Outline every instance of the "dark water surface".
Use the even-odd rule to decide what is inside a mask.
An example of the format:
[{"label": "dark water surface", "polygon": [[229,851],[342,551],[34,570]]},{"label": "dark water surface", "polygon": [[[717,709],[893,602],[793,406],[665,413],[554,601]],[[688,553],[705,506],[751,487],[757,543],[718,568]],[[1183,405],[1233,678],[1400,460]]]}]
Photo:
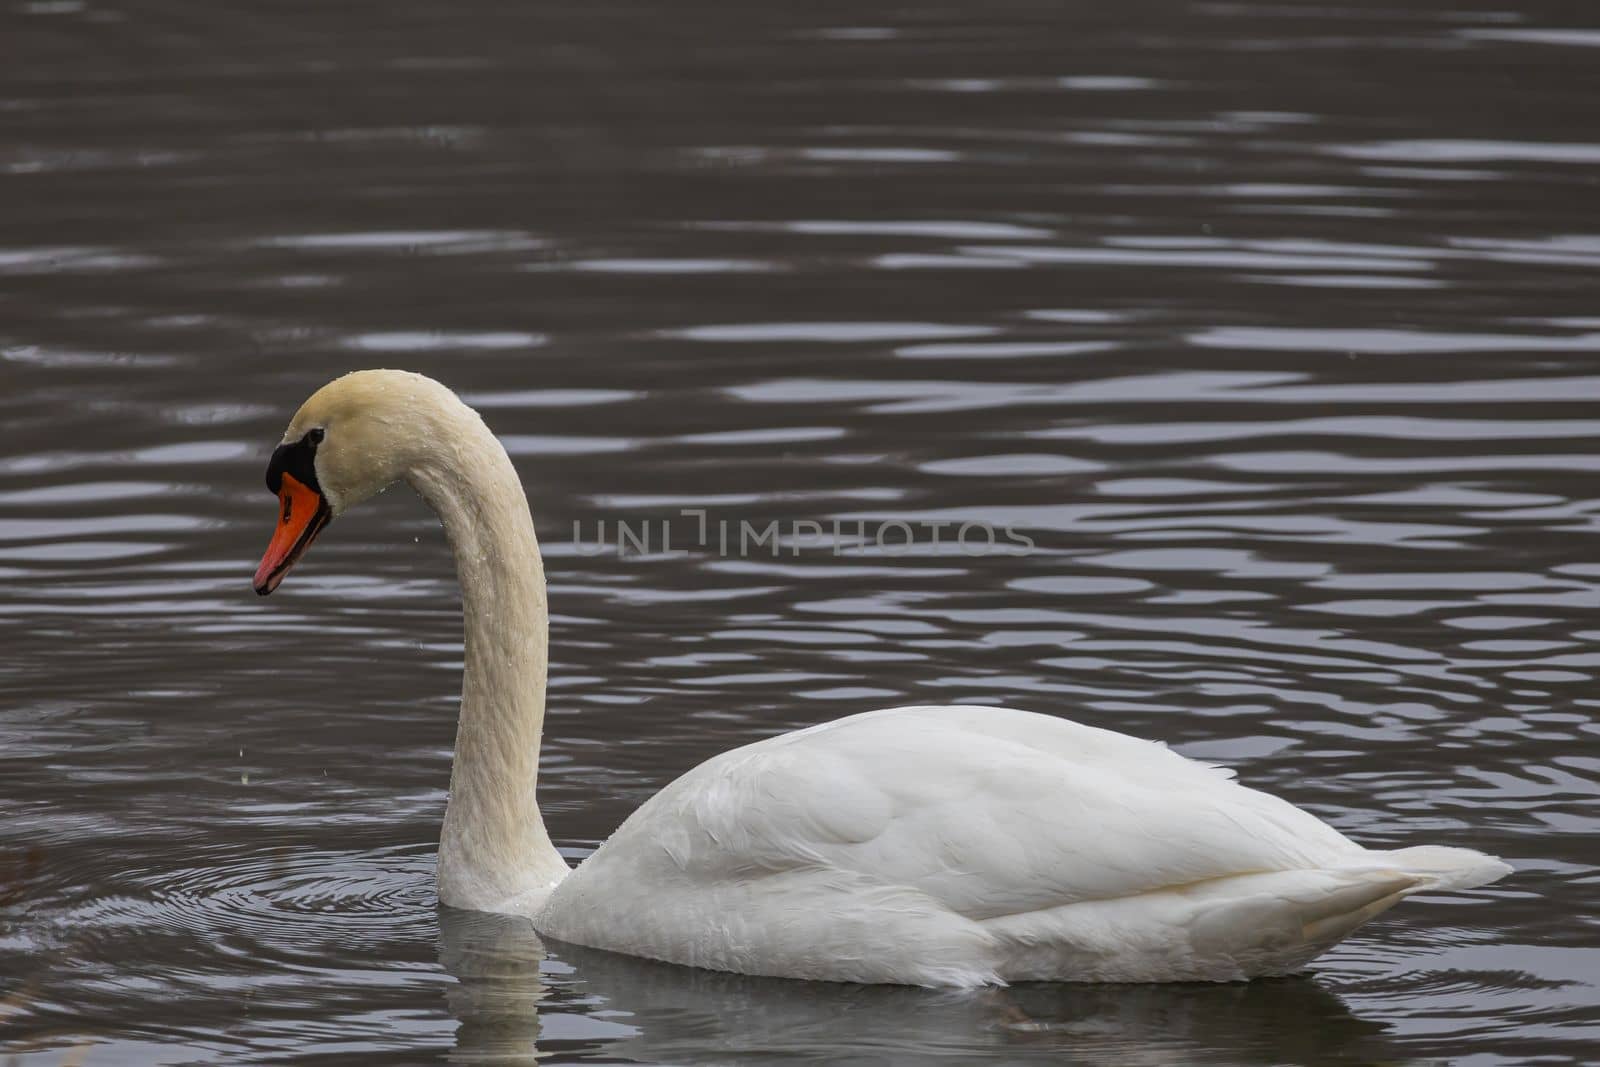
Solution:
[{"label": "dark water surface", "polygon": [[[605,1061],[969,1062],[981,1054],[1088,1064],[1584,1063],[1600,1044],[1596,674],[1600,667],[1600,17],[1570,2],[841,4],[209,3],[34,0],[0,13],[0,1044],[15,1064]],[[1518,873],[1490,889],[1408,902],[1296,979],[1218,987],[1036,987],[971,996],[747,980],[538,945],[522,925],[436,911],[431,869],[450,762],[461,653],[453,568],[436,522],[404,491],[339,521],[271,601],[248,589],[275,510],[260,481],[267,454],[299,401],[336,372],[376,364],[421,369],[467,393],[507,441],[529,487],[551,573],[554,681],[541,792],[553,836],[576,859],[668,779],[728,746],[878,705],[999,701],[1168,740],[1310,808],[1369,845],[1453,841],[1505,855]],[[908,523],[916,546],[849,550],[691,547],[679,508],[707,508],[709,523]],[[600,521],[674,520],[674,552],[585,554]],[[1007,525],[1036,544],[1027,555],[930,546],[927,522]]]}]

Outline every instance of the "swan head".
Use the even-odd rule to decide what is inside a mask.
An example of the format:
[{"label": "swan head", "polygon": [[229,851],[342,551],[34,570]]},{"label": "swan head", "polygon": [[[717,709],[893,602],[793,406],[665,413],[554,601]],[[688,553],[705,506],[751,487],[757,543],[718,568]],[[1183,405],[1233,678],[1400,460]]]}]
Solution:
[{"label": "swan head", "polygon": [[423,375],[397,370],[371,370],[352,372],[323,386],[300,407],[270,459],[265,484],[279,499],[278,525],[253,580],[258,595],[269,595],[331,520],[403,478],[447,432],[443,419],[468,410],[447,387]]}]

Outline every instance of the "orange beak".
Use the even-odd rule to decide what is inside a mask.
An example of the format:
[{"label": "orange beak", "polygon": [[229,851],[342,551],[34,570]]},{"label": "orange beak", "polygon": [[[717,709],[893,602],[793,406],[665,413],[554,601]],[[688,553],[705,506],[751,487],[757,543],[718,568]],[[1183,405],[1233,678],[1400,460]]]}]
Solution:
[{"label": "orange beak", "polygon": [[286,472],[281,476],[279,495],[280,508],[278,525],[254,577],[254,590],[261,596],[270,594],[331,519],[332,510],[320,494]]}]

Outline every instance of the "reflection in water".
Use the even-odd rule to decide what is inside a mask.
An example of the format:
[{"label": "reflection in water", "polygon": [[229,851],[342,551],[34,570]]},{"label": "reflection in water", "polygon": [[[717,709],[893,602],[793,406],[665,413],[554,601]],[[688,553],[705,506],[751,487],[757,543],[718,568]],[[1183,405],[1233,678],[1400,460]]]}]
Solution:
[{"label": "reflection in water", "polygon": [[[1112,1067],[1177,1067],[1184,1064],[1337,1064],[1405,1059],[1383,1039],[1384,1026],[1355,1018],[1339,998],[1308,977],[1215,985],[1115,986],[1035,984],[971,992],[800,982],[697,970],[559,943],[547,949],[524,919],[440,909],[440,964],[461,983],[446,993],[450,1009],[459,1021],[453,1062],[507,1064],[536,1062],[547,1034],[540,1013],[563,1013],[575,1001],[606,1024],[588,1036],[606,1041],[605,1053],[651,1063],[743,1063],[789,1061],[889,1065],[996,1058],[997,1063],[1033,1059]],[[575,1034],[551,1042],[569,1050]]]},{"label": "reflection in water", "polygon": [[551,989],[543,973],[546,949],[525,919],[439,907],[439,963],[460,983],[445,992],[449,1011],[459,1021],[450,1062],[492,1064],[535,1063],[541,1056],[538,1045],[541,1035],[540,1010]]}]

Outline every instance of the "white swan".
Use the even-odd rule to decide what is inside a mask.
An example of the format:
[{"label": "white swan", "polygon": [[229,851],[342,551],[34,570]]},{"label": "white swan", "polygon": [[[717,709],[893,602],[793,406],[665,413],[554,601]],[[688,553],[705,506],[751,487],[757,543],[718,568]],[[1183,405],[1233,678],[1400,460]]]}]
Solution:
[{"label": "white swan", "polygon": [[438,896],[447,906],[527,916],[542,935],[582,945],[716,970],[807,979],[961,987],[1029,980],[1141,981],[1230,980],[1291,972],[1410,893],[1484,885],[1510,872],[1497,858],[1454,847],[1366,850],[1305,811],[1234,782],[1230,772],[1183,758],[1162,745],[1040,714],[990,707],[908,707],[869,712],[731,750],[688,772],[642,806],[588,859],[571,871],[551,844],[534,796],[548,671],[546,585],[526,497],[505,451],[476,413],[431,378],[379,369],[349,374],[320,389],[296,414],[268,469],[267,484],[280,498],[280,523],[254,580],[257,593],[268,594],[331,518],[401,479],[412,485],[439,515],[455,553],[465,613],[465,676],[451,785],[439,849]]}]

